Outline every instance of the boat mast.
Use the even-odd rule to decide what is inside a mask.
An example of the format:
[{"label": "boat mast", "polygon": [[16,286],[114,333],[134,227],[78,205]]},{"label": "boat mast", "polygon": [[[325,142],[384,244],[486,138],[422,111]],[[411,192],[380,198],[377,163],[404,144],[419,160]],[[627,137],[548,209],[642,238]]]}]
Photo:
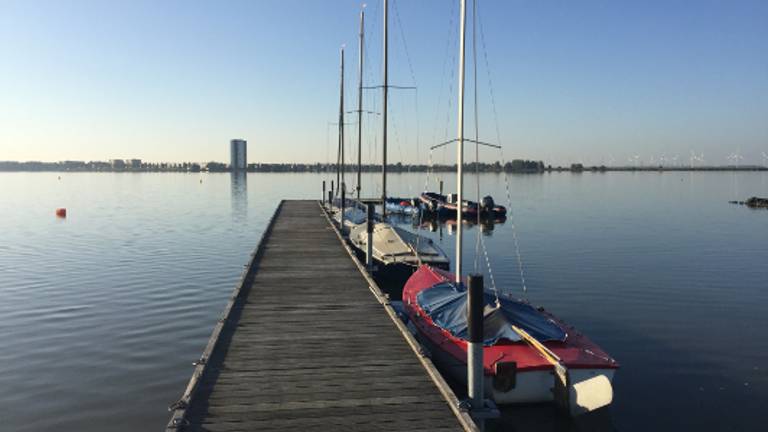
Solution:
[{"label": "boat mast", "polygon": [[466,0],[461,0],[460,13],[460,35],[458,101],[458,113],[457,166],[457,216],[455,280],[457,284],[461,282],[462,258],[462,227],[463,205],[463,173],[464,139],[464,102],[465,46],[466,20]]},{"label": "boat mast", "polygon": [[387,107],[388,85],[388,0],[383,0],[383,84],[382,88],[383,92],[383,110],[382,114],[383,122],[383,150],[382,173],[382,216],[386,219],[386,205],[387,155]]},{"label": "boat mast", "polygon": [[343,191],[344,179],[344,164],[345,160],[344,151],[344,47],[342,46],[340,53],[340,94],[339,117],[339,144],[341,161],[340,166],[341,179],[338,185],[339,191]]},{"label": "boat mast", "polygon": [[363,66],[364,32],[364,10],[361,10],[360,15],[359,51],[359,60],[358,71],[359,75],[358,98],[358,154],[357,181],[356,192],[358,201],[360,200],[361,180],[361,153],[362,131],[362,104],[363,82]]}]

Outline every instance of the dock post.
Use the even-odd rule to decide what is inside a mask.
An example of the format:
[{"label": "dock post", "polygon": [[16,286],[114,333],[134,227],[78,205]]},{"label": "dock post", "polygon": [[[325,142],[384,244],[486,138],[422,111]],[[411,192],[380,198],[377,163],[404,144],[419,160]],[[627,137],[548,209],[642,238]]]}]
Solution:
[{"label": "dock post", "polygon": [[442,195],[443,195],[443,180],[440,180],[439,183],[439,194]]},{"label": "dock post", "polygon": [[340,225],[340,230],[343,234],[344,232],[344,216],[346,204],[346,198],[345,196],[346,192],[346,188],[345,183],[342,182],[340,185],[341,197],[341,202]]},{"label": "dock post", "polygon": [[332,205],[333,191],[328,191],[328,209],[329,211],[332,210]]},{"label": "dock post", "polygon": [[331,198],[329,200],[329,208],[332,208],[333,206],[333,199],[335,190],[334,187],[334,182],[335,181],[331,180],[330,195]]},{"label": "dock post", "polygon": [[324,203],[325,199],[327,195],[326,194],[326,182],[324,179],[322,182],[322,193],[321,197],[324,205]]},{"label": "dock post", "polygon": [[483,321],[484,297],[483,276],[479,274],[470,274],[468,280],[468,296],[467,311],[469,332],[468,347],[468,379],[467,383],[468,395],[472,409],[476,410],[480,410],[484,408],[483,369],[483,329],[484,325]]},{"label": "dock post", "polygon": [[374,215],[375,203],[367,203],[367,228],[366,255],[366,267],[370,273],[373,269],[373,237],[374,219]]}]

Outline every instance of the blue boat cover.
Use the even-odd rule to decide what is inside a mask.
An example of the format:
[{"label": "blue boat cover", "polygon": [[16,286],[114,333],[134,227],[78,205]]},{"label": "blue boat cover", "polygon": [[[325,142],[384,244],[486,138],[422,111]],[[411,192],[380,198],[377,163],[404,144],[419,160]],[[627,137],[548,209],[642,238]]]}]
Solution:
[{"label": "blue boat cover", "polygon": [[[529,304],[503,298],[499,299],[498,305],[494,296],[486,292],[484,296],[485,303],[484,314],[484,345],[488,346],[493,345],[501,339],[505,339],[515,342],[521,340],[520,336],[511,328],[512,324],[523,329],[540,342],[549,341],[564,341],[567,335],[562,328]],[[417,296],[417,301],[420,307],[428,314],[435,324],[449,332],[454,336],[464,340],[468,339],[467,308],[467,289],[447,282],[442,282],[422,291]]]}]

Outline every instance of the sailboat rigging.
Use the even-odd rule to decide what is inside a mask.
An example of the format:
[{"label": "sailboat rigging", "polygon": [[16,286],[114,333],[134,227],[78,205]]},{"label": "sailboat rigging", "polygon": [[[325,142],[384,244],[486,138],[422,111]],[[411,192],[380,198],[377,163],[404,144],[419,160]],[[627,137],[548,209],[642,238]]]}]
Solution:
[{"label": "sailboat rigging", "polygon": [[[373,259],[379,269],[378,274],[384,275],[396,285],[401,287],[407,279],[419,265],[427,263],[438,268],[448,269],[450,261],[443,251],[430,240],[386,222],[386,218],[387,140],[388,125],[387,121],[388,59],[388,1],[384,0],[383,57],[383,94],[382,111],[383,123],[382,138],[383,142],[382,165],[382,214],[380,220],[375,223],[372,238],[372,247]],[[336,218],[341,224],[342,230],[348,231],[350,243],[361,253],[367,251],[368,239],[365,221],[365,214],[359,202],[354,202],[349,209],[344,208],[336,210]],[[358,99],[358,122],[362,116],[362,98],[364,15],[361,10],[360,21],[360,47]],[[358,150],[358,189],[360,185],[360,151]],[[343,123],[343,99],[340,103],[340,123]],[[358,149],[361,147],[361,129],[358,125]],[[343,53],[342,55],[342,82],[343,80]],[[340,140],[343,135],[343,129],[340,129]]]},{"label": "sailboat rigging", "polygon": [[358,117],[358,124],[357,128],[358,134],[357,169],[356,197],[358,201],[360,200],[361,182],[361,164],[362,160],[361,156],[362,148],[362,106],[363,84],[363,64],[364,58],[363,54],[364,46],[364,23],[365,11],[361,9],[360,14],[359,47],[358,76],[358,107],[357,111]]},{"label": "sailboat rigging", "polygon": [[486,382],[484,394],[499,404],[516,403],[555,402],[574,415],[596,410],[611,403],[613,395],[611,382],[618,363],[593,342],[542,308],[534,308],[528,302],[494,292],[484,294],[484,316],[485,324],[481,344],[468,343],[467,290],[462,272],[462,233],[461,215],[465,213],[463,191],[464,123],[464,100],[466,13],[466,0],[460,0],[460,23],[457,146],[457,207],[455,270],[454,274],[423,264],[406,282],[402,297],[406,314],[421,341],[429,350],[438,364],[457,380],[467,382],[468,378],[467,362],[482,357],[482,382]]}]

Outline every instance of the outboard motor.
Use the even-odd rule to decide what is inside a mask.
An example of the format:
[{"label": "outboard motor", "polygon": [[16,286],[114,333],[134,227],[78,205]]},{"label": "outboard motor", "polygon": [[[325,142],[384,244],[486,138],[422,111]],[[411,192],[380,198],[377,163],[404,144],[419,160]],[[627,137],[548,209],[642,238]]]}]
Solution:
[{"label": "outboard motor", "polygon": [[486,196],[482,198],[481,203],[481,209],[485,211],[491,211],[494,209],[495,205],[493,198],[490,196]]}]

